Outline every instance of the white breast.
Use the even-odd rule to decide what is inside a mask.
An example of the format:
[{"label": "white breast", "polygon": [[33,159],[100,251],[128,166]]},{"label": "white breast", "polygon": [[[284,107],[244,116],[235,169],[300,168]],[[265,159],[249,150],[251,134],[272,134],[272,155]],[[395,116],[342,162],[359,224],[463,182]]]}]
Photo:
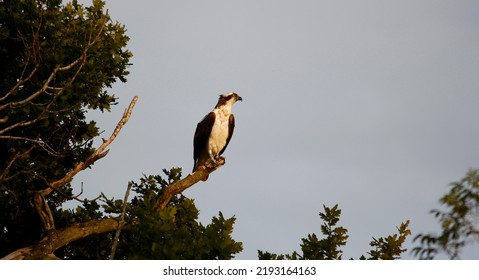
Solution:
[{"label": "white breast", "polygon": [[208,149],[211,154],[216,157],[223,148],[225,147],[229,132],[229,121],[230,111],[226,110],[216,109],[214,111],[216,115],[216,119],[212,129],[208,143]]}]

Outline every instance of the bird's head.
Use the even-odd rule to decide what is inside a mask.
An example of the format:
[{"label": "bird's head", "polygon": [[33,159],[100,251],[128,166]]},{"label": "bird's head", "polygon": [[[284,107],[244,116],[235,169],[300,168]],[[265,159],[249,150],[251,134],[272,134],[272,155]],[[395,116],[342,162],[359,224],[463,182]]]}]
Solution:
[{"label": "bird's head", "polygon": [[242,97],[237,94],[233,92],[228,92],[230,93],[223,94],[219,96],[219,99],[217,104],[215,108],[218,108],[222,106],[232,106],[235,102],[240,101],[242,101]]}]

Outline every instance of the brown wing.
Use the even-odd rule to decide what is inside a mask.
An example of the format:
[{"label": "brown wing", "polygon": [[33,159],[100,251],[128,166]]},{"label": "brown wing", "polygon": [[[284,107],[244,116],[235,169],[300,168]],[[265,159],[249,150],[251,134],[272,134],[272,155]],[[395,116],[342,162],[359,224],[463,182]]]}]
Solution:
[{"label": "brown wing", "polygon": [[193,147],[194,151],[193,152],[193,156],[196,166],[196,160],[200,157],[201,153],[205,151],[210,134],[215,121],[215,112],[211,112],[205,116],[197,125],[194,136]]},{"label": "brown wing", "polygon": [[230,114],[229,121],[228,135],[226,143],[222,150],[220,151],[219,155],[222,155],[223,153],[227,147],[232,137],[234,131],[235,125],[235,119],[233,114]]}]

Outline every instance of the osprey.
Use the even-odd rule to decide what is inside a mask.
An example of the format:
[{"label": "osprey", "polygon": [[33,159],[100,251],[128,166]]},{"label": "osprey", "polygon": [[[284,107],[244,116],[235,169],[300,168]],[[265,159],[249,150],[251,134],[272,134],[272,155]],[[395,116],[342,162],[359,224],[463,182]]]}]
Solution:
[{"label": "osprey", "polygon": [[213,111],[206,115],[197,125],[194,136],[194,154],[193,152],[194,163],[193,172],[197,170],[199,166],[205,165],[205,164],[209,159],[215,162],[218,157],[224,152],[231,139],[234,130],[235,120],[231,110],[233,105],[237,100],[242,101],[242,99],[237,93],[230,92],[219,96],[219,99]]}]

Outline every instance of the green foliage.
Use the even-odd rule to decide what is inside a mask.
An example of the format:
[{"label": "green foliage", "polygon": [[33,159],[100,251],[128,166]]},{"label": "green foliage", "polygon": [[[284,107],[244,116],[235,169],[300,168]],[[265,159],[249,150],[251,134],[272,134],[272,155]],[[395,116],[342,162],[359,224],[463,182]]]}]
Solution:
[{"label": "green foliage", "polygon": [[[85,7],[74,1],[65,5],[59,0],[1,0],[0,6],[0,197],[0,256],[20,247],[32,244],[45,235],[31,198],[35,192],[46,188],[48,183],[62,178],[78,163],[87,158],[92,152],[92,140],[100,134],[95,122],[86,120],[86,110],[109,110],[111,105],[116,104],[116,97],[107,90],[117,80],[125,82],[131,53],[125,49],[128,38],[122,25],[113,22],[104,10],[104,2],[97,0],[93,1],[92,6]],[[47,200],[54,213],[73,193],[68,184],[57,193],[48,196]]]},{"label": "green foliage", "polygon": [[[163,170],[167,177],[155,176],[144,176],[139,183],[132,182],[132,191],[136,194],[127,205],[126,219],[127,227],[122,231],[116,255],[116,259],[230,259],[243,250],[241,242],[236,242],[231,236],[235,219],[234,217],[226,219],[220,211],[217,217],[212,218],[211,223],[205,226],[198,222],[199,211],[195,206],[193,200],[180,195],[175,196],[165,208],[160,211],[157,207],[157,201],[164,188],[181,178],[181,169],[175,168],[168,170]],[[88,237],[64,247],[55,255],[69,259],[105,259],[109,257],[113,234],[108,233]],[[69,210],[65,211],[70,220],[79,221],[103,218],[110,214],[117,216],[121,211],[123,201],[103,198],[103,207],[104,211],[98,212],[99,208],[97,202],[86,202],[74,211]]]},{"label": "green foliage", "polygon": [[[398,234],[389,235],[388,237],[373,238],[373,242],[372,240],[369,245],[375,248],[367,253],[371,256],[367,259],[374,260],[392,260],[397,259],[407,250],[402,248],[407,236],[411,234],[411,232],[408,228],[409,224],[409,220],[404,223],[398,228]],[[363,255],[360,259],[366,259]]]},{"label": "green foliage", "polygon": [[418,234],[413,241],[419,241],[420,245],[411,250],[419,259],[432,259],[442,252],[447,254],[450,259],[458,259],[463,248],[468,244],[477,243],[479,235],[479,229],[477,226],[479,206],[479,170],[469,170],[466,175],[461,181],[452,183],[450,191],[441,198],[440,203],[446,208],[443,210],[433,209],[431,212],[439,221],[442,231],[438,234]]},{"label": "green foliage", "polygon": [[[302,255],[295,251],[291,254],[275,254],[258,250],[258,259],[264,260],[341,260],[343,251],[339,248],[346,245],[348,237],[346,228],[337,225],[340,219],[341,211],[336,203],[335,207],[330,208],[323,205],[324,212],[320,212],[320,217],[323,222],[321,226],[321,232],[324,237],[319,239],[316,234],[308,234],[308,238],[302,238],[301,248]],[[399,234],[391,235],[385,238],[374,238],[370,244],[374,249],[367,253],[371,256],[367,259],[396,259],[407,250],[402,248],[407,236],[412,232],[408,229],[409,221],[401,224],[398,230]],[[359,259],[366,259],[363,255]]]},{"label": "green foliage", "polygon": [[303,243],[301,246],[303,253],[303,258],[308,259],[342,259],[342,252],[339,248],[345,245],[348,237],[346,228],[336,226],[340,219],[341,211],[336,204],[333,208],[329,208],[323,205],[324,213],[320,213],[320,218],[325,222],[321,226],[321,231],[325,238],[319,241],[315,235],[308,235],[308,239],[302,239]]}]

